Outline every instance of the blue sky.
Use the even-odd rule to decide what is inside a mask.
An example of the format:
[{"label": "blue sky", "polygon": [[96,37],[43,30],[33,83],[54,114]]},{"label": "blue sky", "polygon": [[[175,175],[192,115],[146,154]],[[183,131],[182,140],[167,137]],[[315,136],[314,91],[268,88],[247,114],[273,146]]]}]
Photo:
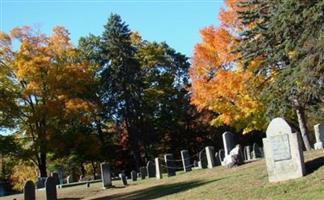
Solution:
[{"label": "blue sky", "polygon": [[150,41],[165,41],[172,47],[188,56],[192,55],[193,46],[200,41],[199,30],[202,28],[211,24],[218,25],[218,13],[220,8],[224,7],[222,0],[91,0],[0,0],[0,10],[1,20],[0,27],[2,31],[8,32],[14,27],[24,25],[34,26],[39,27],[42,32],[49,33],[54,25],[62,25],[68,29],[73,43],[77,44],[78,38],[92,33],[99,36],[103,30],[103,26],[106,22],[111,12],[119,14],[132,30],[140,32],[143,38]]}]

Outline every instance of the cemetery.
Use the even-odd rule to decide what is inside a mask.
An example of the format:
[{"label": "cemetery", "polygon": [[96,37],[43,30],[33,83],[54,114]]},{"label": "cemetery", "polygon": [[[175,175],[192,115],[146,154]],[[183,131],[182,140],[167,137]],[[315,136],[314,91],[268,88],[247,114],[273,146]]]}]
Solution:
[{"label": "cemetery", "polygon": [[95,200],[164,199],[265,200],[311,200],[324,199],[324,0],[301,1],[296,0],[274,1],[236,0],[203,1],[169,0],[119,0],[71,1],[41,0],[23,1],[0,0],[0,200],[72,200],[91,199]]}]

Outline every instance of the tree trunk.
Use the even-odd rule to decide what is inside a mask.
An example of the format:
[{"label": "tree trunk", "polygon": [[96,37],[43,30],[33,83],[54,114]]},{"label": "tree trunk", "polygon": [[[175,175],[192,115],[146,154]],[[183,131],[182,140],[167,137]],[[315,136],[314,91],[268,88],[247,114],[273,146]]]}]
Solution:
[{"label": "tree trunk", "polygon": [[298,122],[302,139],[303,139],[304,146],[306,150],[307,151],[311,150],[311,147],[309,142],[307,126],[306,125],[306,120],[304,110],[301,106],[297,106],[296,108],[296,112],[298,120]]},{"label": "tree trunk", "polygon": [[47,177],[47,173],[46,158],[46,153],[42,152],[40,154],[40,164],[39,162],[38,167],[40,171],[40,176],[43,177]]},{"label": "tree trunk", "polygon": [[80,164],[80,175],[83,177],[85,177],[85,173],[86,171],[82,162]]}]

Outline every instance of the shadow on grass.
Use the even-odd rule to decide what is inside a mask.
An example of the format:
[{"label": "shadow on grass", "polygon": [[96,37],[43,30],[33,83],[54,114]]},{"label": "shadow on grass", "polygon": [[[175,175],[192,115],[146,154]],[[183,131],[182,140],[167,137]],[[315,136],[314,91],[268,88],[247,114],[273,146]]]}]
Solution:
[{"label": "shadow on grass", "polygon": [[59,200],[80,200],[82,198],[59,198]]},{"label": "shadow on grass", "polygon": [[324,165],[324,157],[321,157],[314,159],[307,162],[305,164],[306,171],[306,175],[308,175],[312,173]]},{"label": "shadow on grass", "polygon": [[197,187],[217,181],[222,180],[220,179],[215,179],[217,180],[207,181],[195,181],[179,183],[176,183],[164,185],[155,186],[131,192],[112,195],[108,195],[108,196],[95,199],[96,200],[102,200],[115,199],[115,198],[123,200],[136,199],[153,199],[184,191]]}]

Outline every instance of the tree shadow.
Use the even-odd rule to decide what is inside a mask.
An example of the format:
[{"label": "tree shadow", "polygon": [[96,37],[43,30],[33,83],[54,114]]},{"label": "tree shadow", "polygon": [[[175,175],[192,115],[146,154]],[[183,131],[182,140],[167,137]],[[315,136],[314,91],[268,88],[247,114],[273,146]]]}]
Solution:
[{"label": "tree shadow", "polygon": [[59,198],[59,200],[80,200],[82,198]]},{"label": "tree shadow", "polygon": [[164,185],[160,185],[147,188],[131,192],[118,194],[110,195],[109,195],[105,197],[96,198],[95,200],[100,200],[117,199],[126,200],[133,199],[131,200],[138,199],[154,199],[172,194],[185,191],[190,189],[204,185],[213,182],[221,180],[222,179],[215,179],[217,180],[205,181],[193,181],[180,183],[176,183]]},{"label": "tree shadow", "polygon": [[306,175],[313,173],[315,171],[324,165],[324,157],[321,157],[314,159],[306,162],[305,165],[306,171]]}]

